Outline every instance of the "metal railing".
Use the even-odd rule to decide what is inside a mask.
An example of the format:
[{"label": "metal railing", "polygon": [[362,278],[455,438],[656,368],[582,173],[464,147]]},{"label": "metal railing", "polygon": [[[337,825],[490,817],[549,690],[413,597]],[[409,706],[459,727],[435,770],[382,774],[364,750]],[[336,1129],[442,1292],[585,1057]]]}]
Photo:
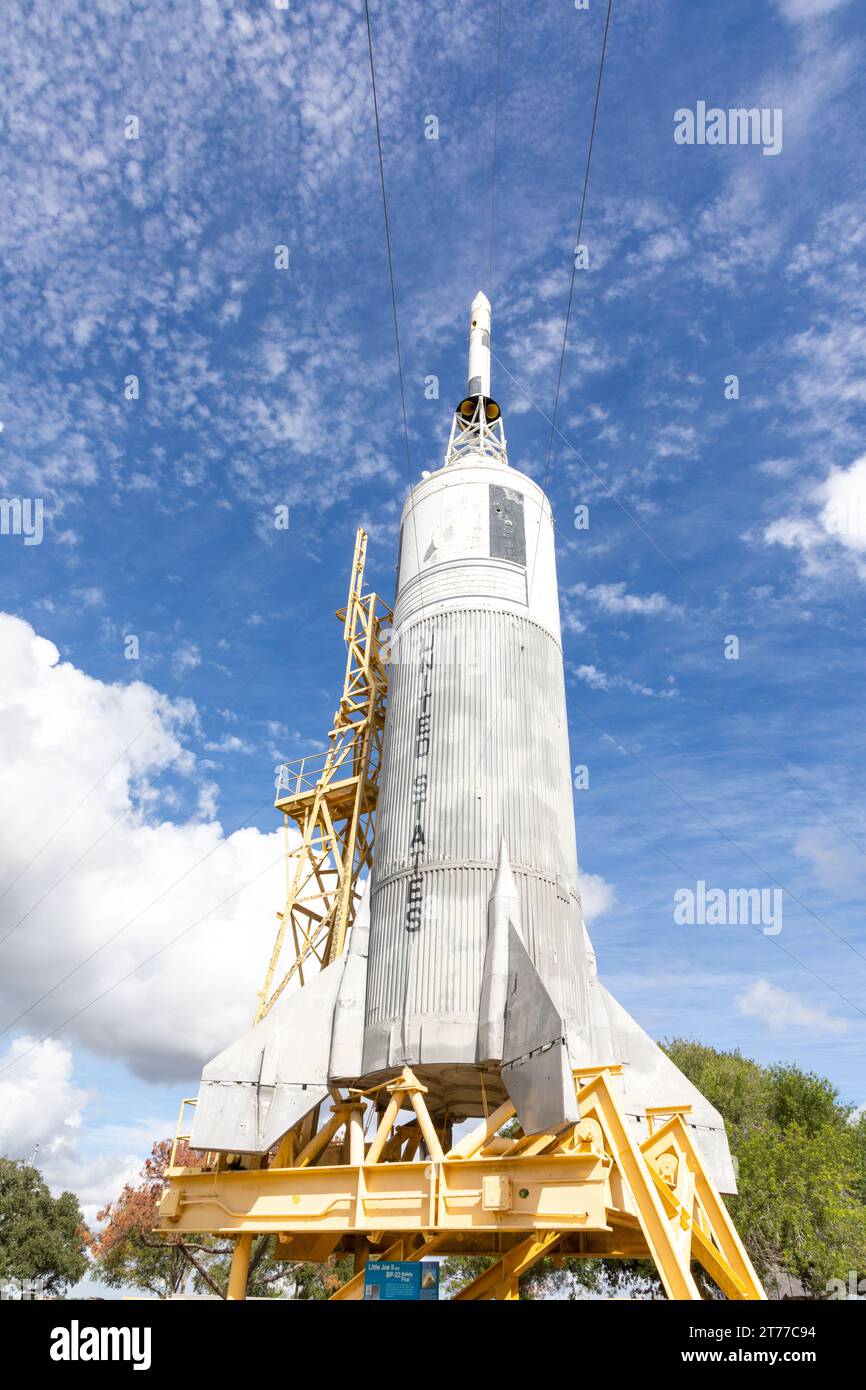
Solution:
[{"label": "metal railing", "polygon": [[[349,740],[343,747],[331,748],[279,765],[275,769],[276,802],[313,792],[327,771],[331,775],[341,769],[346,761],[353,763],[357,747],[354,740]],[[354,766],[344,775],[350,776],[354,774]]]}]

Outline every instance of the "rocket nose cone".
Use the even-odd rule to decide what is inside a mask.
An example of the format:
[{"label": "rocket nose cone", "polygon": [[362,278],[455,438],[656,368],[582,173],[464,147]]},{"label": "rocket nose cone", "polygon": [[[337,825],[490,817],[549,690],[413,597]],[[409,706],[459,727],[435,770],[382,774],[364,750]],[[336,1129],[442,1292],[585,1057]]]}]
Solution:
[{"label": "rocket nose cone", "polygon": [[484,292],[479,290],[472,302],[472,309],[481,308],[485,309],[489,311],[491,306],[490,302]]}]

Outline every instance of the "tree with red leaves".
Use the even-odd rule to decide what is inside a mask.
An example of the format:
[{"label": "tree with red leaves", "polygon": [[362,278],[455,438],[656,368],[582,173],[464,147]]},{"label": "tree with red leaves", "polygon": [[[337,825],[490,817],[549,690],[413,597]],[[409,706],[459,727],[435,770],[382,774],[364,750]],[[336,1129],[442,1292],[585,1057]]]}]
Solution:
[{"label": "tree with red leaves", "polygon": [[[139,1185],[126,1184],[118,1198],[98,1213],[97,1220],[105,1223],[100,1233],[91,1239],[91,1250],[103,1282],[112,1287],[129,1286],[146,1289],[160,1298],[168,1298],[185,1292],[192,1280],[223,1298],[225,1289],[210,1274],[206,1266],[216,1258],[230,1254],[231,1246],[206,1235],[191,1241],[181,1236],[155,1233],[159,1203],[166,1186],[166,1172],[171,1156],[172,1142],[168,1139],[154,1143],[151,1155],[141,1169]],[[195,1166],[195,1158],[185,1144],[179,1142],[175,1161],[178,1165]]]}]

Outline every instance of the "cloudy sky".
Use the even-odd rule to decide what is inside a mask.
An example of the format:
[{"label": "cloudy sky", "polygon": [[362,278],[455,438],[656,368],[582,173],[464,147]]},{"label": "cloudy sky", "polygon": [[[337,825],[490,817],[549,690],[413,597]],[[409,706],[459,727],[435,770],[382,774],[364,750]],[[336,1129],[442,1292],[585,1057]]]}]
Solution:
[{"label": "cloudy sky", "polygon": [[[91,1216],[173,1122],[205,1059],[247,1025],[281,904],[281,842],[271,805],[274,764],[320,745],[338,693],[344,656],[337,622],[357,524],[370,530],[369,581],[392,596],[398,516],[407,484],[364,20],[357,0],[185,0],[57,2],[6,7],[2,24],[0,493],[43,501],[43,539],[3,533],[0,633],[0,1151],[39,1159],[52,1183],[74,1187]],[[494,301],[494,392],[503,406],[512,464],[546,484],[557,520],[572,758],[590,777],[574,797],[585,895],[601,970],[609,986],[656,1037],[681,1035],[829,1074],[847,1101],[862,1104],[866,1000],[866,725],[866,386],[863,31],[846,0],[615,1],[582,238],[590,265],[577,276],[554,448],[546,461],[605,6],[504,1],[492,251],[491,218],[498,0],[371,4],[413,476],[440,463],[464,380],[466,310],[480,286]],[[702,880],[709,887],[780,890],[782,931],[675,923],[673,894]],[[781,110],[782,147],[676,143],[675,111],[698,105]],[[289,529],[274,528],[274,508],[288,506]]]}]

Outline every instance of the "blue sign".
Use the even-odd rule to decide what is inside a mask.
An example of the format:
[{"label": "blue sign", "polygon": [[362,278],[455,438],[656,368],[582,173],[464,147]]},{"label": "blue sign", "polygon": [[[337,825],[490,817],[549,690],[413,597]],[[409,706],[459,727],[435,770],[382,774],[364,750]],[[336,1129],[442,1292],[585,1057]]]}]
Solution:
[{"label": "blue sign", "polygon": [[439,1301],[439,1263],[432,1261],[413,1262],[407,1261],[368,1261],[365,1267],[364,1301],[401,1300]]}]

